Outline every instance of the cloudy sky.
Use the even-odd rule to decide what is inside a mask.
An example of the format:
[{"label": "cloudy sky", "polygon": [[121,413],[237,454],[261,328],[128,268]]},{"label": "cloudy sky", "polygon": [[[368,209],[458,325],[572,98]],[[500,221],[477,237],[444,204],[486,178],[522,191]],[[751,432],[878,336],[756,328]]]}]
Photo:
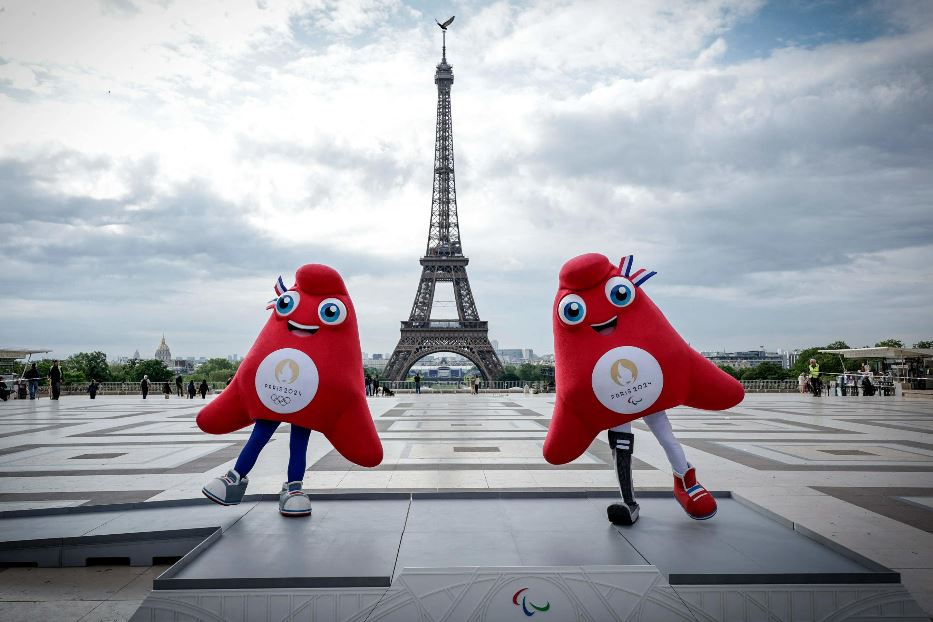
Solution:
[{"label": "cloudy sky", "polygon": [[0,1],[0,346],[52,347],[58,355],[99,348],[112,356],[153,353],[164,331],[175,355],[244,355],[264,321],[274,279],[310,262],[328,263],[343,273],[358,310],[364,352],[391,352],[415,294],[430,212],[436,91],[432,76],[440,55],[440,34],[432,19],[456,14],[447,51],[455,73],[453,107],[459,206],[463,242],[478,308],[500,345],[552,352],[550,313],[559,268],[568,257],[593,250],[614,258],[634,252],[637,264],[660,272],[645,287],[675,326],[697,349],[793,348],[843,339],[857,346],[894,336],[909,342],[933,338],[933,17],[929,2],[763,2],[759,0],[404,3],[396,0]]}]

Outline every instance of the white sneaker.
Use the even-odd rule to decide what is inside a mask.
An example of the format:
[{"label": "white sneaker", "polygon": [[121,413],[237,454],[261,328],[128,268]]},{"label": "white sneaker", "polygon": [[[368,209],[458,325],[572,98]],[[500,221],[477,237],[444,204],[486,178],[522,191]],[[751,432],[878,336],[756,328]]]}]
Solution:
[{"label": "white sneaker", "polygon": [[202,488],[202,493],[209,499],[221,505],[229,506],[239,504],[243,499],[249,481],[247,477],[242,477],[234,470],[230,470],[225,476],[213,479]]},{"label": "white sneaker", "polygon": [[280,494],[279,507],[280,513],[284,516],[292,517],[297,516],[308,516],[312,513],[311,502],[308,496],[301,491],[302,481],[284,483]]}]

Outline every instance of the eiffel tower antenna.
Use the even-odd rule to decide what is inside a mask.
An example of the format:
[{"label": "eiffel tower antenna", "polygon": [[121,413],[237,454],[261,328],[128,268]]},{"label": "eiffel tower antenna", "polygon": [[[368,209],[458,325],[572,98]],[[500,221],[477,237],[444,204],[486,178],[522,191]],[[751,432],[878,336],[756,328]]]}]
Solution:
[{"label": "eiffel tower antenna", "polygon": [[[384,371],[384,377],[389,380],[404,380],[412,366],[423,357],[438,352],[455,352],[473,362],[486,380],[494,380],[502,372],[502,365],[488,338],[488,324],[479,318],[466,270],[469,260],[462,253],[456,198],[450,88],[454,81],[453,71],[446,58],[446,31],[453,18],[440,25],[443,32],[442,58],[435,71],[435,82],[438,91],[434,167],[431,214],[426,251],[421,259],[422,273],[409,318],[401,323],[400,339]],[[457,317],[446,319],[431,319],[434,306],[435,286],[439,283],[452,283]]]}]

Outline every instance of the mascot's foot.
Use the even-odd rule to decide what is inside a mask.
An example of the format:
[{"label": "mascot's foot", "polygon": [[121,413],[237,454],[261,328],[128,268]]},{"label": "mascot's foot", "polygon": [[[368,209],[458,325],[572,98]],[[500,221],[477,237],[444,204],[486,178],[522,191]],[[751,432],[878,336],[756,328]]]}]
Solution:
[{"label": "mascot's foot", "polygon": [[302,482],[298,482],[290,482],[284,483],[280,494],[279,505],[279,509],[281,514],[288,517],[307,516],[312,513],[311,502],[308,496],[301,491]]},{"label": "mascot's foot", "polygon": [[202,493],[209,499],[221,505],[229,506],[239,504],[243,498],[249,481],[247,477],[242,477],[234,470],[230,470],[225,476],[213,479],[206,485],[202,489]]},{"label": "mascot's foot", "polygon": [[607,507],[607,514],[610,522],[617,525],[632,525],[638,520],[639,514],[639,507],[637,503],[623,503],[615,503]]},{"label": "mascot's foot", "polygon": [[697,482],[694,466],[689,465],[687,470],[682,476],[674,472],[674,496],[689,516],[697,520],[705,520],[711,518],[716,514],[717,506],[715,499],[702,485]]}]

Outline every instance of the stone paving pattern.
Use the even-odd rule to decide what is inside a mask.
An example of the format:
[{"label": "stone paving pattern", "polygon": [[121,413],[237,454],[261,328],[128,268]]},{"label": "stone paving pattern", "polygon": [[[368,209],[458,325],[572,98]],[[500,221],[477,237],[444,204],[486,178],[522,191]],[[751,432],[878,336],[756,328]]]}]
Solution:
[{"label": "stone paving pattern", "polygon": [[[848,398],[777,394],[752,394],[739,406],[723,413],[678,408],[669,412],[675,431],[706,487],[716,490],[728,490],[902,574],[904,584],[927,611],[933,613],[933,401],[892,398]],[[0,402],[0,512],[22,509],[200,497],[205,480],[231,467],[250,430],[219,437],[200,433],[194,420],[203,400],[102,396],[95,400],[76,395],[57,402],[46,400]],[[369,399],[385,451],[385,462],[375,469],[360,468],[340,457],[320,434],[312,434],[305,487],[309,491],[436,490],[606,490],[616,488],[605,437],[598,439],[579,460],[557,468],[542,459],[541,448],[553,408],[553,395],[424,395]],[[138,568],[14,569],[0,571],[0,619],[118,619],[137,602],[116,597],[155,575]],[[635,423],[635,485],[642,490],[670,490],[671,478],[666,458],[645,424]],[[249,493],[277,493],[285,477],[289,426],[281,426],[251,472]]]}]

